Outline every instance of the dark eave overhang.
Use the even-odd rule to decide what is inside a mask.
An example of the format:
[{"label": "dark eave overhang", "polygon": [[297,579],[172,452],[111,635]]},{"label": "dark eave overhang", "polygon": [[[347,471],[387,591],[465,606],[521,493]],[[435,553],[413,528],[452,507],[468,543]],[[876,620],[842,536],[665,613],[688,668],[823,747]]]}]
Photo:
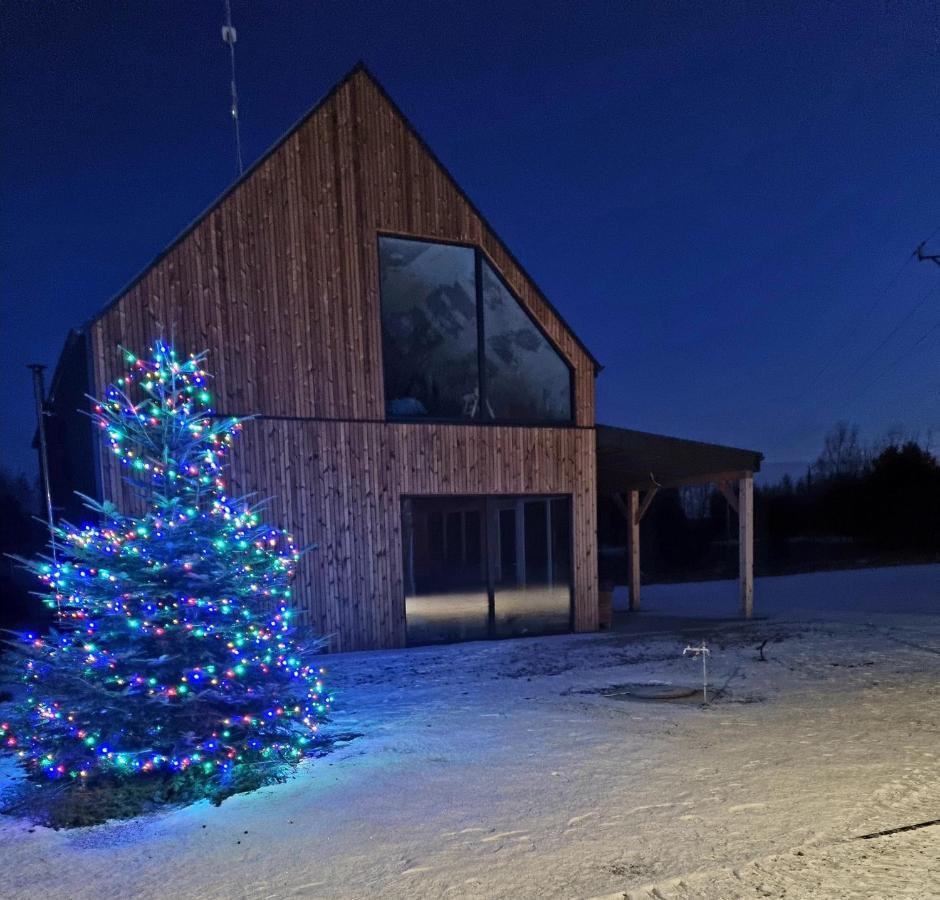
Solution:
[{"label": "dark eave overhang", "polygon": [[601,495],[648,488],[652,486],[671,487],[738,478],[758,471],[763,455],[757,451],[649,433],[599,424],[596,429],[598,491]]}]

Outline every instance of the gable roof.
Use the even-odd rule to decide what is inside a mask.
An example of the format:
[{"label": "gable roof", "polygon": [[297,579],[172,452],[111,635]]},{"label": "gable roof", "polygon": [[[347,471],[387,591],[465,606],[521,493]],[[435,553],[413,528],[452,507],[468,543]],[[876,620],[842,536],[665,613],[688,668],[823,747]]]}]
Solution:
[{"label": "gable roof", "polygon": [[430,158],[440,169],[462,199],[494,237],[508,257],[535,289],[542,299],[594,366],[596,376],[603,367],[511,251],[486,218],[469,197],[446,166],[441,161],[371,71],[360,60],[346,75],[337,82],[278,140],[265,152],[174,239],[100,309],[80,326],[80,332],[88,329],[114,306],[202,222],[248,179],[352,79],[358,75],[366,77]]}]

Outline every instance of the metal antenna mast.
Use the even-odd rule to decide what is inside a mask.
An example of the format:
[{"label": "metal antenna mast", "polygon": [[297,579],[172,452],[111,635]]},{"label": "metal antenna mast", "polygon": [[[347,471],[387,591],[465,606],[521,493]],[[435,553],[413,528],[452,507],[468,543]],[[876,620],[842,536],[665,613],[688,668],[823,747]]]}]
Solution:
[{"label": "metal antenna mast", "polygon": [[235,45],[237,38],[237,34],[232,22],[230,0],[224,0],[226,21],[221,30],[222,40],[229,46],[231,69],[231,114],[234,125],[237,163],[239,176],[244,173],[240,137],[240,130],[238,100],[235,72]]},{"label": "metal antenna mast", "polygon": [[53,560],[57,559],[57,552],[54,527],[54,520],[48,459],[48,453],[45,424],[46,408],[46,401],[44,381],[44,372],[45,366],[41,364],[30,364],[26,366],[32,371],[34,388],[41,467],[45,504],[50,537]]}]

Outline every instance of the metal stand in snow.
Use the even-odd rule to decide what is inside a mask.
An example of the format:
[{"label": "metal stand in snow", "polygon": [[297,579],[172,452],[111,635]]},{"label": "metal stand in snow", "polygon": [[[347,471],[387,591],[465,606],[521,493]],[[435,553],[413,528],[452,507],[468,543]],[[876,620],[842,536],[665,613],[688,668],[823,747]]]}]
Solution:
[{"label": "metal stand in snow", "polygon": [[702,662],[703,680],[703,702],[707,704],[708,700],[707,689],[708,685],[707,676],[707,657],[711,653],[703,639],[701,646],[697,647],[687,646],[683,652],[683,656],[690,655],[694,657],[701,657]]}]

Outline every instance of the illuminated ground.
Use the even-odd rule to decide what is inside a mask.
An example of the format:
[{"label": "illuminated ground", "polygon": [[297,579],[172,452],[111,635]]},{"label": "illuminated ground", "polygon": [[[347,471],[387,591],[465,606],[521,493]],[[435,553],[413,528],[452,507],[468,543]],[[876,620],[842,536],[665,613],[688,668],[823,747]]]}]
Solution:
[{"label": "illuminated ground", "polygon": [[[595,897],[752,898],[940,897],[940,825],[865,840],[856,836],[938,819],[940,808],[940,566],[902,569],[832,573],[757,581],[757,610],[770,616],[745,625],[719,616],[735,606],[731,584],[659,587],[646,591],[644,613],[609,634],[497,642],[334,657],[330,668],[340,699],[336,727],[366,734],[332,757],[312,763],[294,781],[212,807],[200,805],[153,818],[74,832],[49,832],[12,819],[0,824],[4,898],[247,898],[554,898]],[[693,682],[699,670],[680,650],[704,637],[713,647],[712,672],[727,694],[709,707],[615,701],[596,692],[609,685],[641,681]],[[759,661],[757,646],[766,640],[766,662]]]}]

